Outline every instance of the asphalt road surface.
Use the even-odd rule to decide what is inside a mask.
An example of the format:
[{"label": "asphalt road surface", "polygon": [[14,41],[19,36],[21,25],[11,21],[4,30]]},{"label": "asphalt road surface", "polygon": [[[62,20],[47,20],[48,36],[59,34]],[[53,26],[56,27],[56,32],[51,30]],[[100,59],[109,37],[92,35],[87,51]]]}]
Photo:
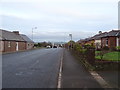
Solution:
[{"label": "asphalt road surface", "polygon": [[69,52],[68,50],[60,48],[55,48],[51,49],[42,49],[32,50],[24,52],[20,52],[8,54],[4,54],[3,56],[2,69],[2,84],[3,88],[57,88],[59,72],[59,69],[61,65],[61,58],[63,58],[62,63],[62,71],[61,84],[61,88],[101,88],[101,87],[98,83],[83,66],[79,63],[75,59]]},{"label": "asphalt road surface", "polygon": [[52,49],[41,49],[28,51],[24,52],[20,52],[9,54],[5,54],[3,55],[3,59],[2,66],[3,64],[2,72],[3,70],[2,76],[3,74],[2,81],[2,87],[5,88],[56,88],[57,86],[59,68],[60,60],[61,56],[63,52],[63,49],[59,48],[56,48]]}]

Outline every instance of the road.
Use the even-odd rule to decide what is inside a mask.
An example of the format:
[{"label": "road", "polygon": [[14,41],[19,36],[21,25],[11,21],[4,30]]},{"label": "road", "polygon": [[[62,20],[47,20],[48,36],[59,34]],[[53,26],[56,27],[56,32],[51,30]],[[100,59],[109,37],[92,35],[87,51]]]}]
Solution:
[{"label": "road", "polygon": [[[61,58],[63,58],[62,63],[62,70],[61,84],[61,88],[101,88],[101,87],[98,83],[83,66],[79,64],[72,55],[68,51],[61,48],[54,48],[52,49],[42,49],[32,50],[24,52],[20,52],[8,54],[4,54],[3,57],[3,69],[2,67],[3,73],[2,72],[3,77],[2,81],[3,88],[57,88],[59,72],[59,68],[61,65]],[[63,55],[63,50],[64,52],[64,58]]]},{"label": "road", "polygon": [[57,80],[58,76],[60,60],[63,50],[61,48],[57,49],[56,48],[54,49],[41,49],[29,51],[24,52],[20,52],[16,53],[8,54],[3,55],[3,69],[2,67],[3,74],[2,72],[3,77],[2,78],[3,88],[56,88],[57,84]]}]

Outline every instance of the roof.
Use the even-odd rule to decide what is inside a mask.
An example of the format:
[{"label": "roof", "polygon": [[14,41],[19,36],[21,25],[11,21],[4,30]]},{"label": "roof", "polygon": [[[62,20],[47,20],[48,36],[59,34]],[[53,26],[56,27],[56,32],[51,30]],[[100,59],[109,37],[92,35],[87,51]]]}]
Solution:
[{"label": "roof", "polygon": [[118,36],[120,34],[120,30],[113,30],[109,32],[104,36],[102,37],[107,37],[114,36]]},{"label": "roof", "polygon": [[116,35],[116,36],[120,37],[120,30]]},{"label": "roof", "polygon": [[20,41],[24,41],[24,40],[21,36],[9,31],[4,30],[0,29],[1,34],[2,32],[1,40],[7,40]]},{"label": "roof", "polygon": [[79,40],[78,43],[80,43],[92,40],[100,40],[103,36],[103,38],[106,37],[113,36],[120,37],[120,30],[113,30],[109,32],[105,32],[103,33],[97,34],[92,37]]},{"label": "roof", "polygon": [[94,39],[97,40],[101,39],[101,37],[103,37],[107,35],[109,33],[105,32],[103,33],[101,33],[94,36]]},{"label": "roof", "polygon": [[25,35],[24,34],[20,34],[21,37],[27,42],[34,42],[32,40]]}]

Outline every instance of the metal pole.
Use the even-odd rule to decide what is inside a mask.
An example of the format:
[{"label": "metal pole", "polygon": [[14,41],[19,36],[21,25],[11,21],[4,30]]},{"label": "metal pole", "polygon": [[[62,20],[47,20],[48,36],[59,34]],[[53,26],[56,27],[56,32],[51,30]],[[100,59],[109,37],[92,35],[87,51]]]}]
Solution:
[{"label": "metal pole", "polygon": [[32,42],[33,40],[33,29],[37,29],[37,27],[33,27],[35,28],[32,28]]},{"label": "metal pole", "polygon": [[33,27],[32,29],[32,42],[33,40]]},{"label": "metal pole", "polygon": [[72,41],[71,43],[72,39],[72,34],[69,34],[70,38],[71,38],[70,42],[71,50],[72,48]]}]

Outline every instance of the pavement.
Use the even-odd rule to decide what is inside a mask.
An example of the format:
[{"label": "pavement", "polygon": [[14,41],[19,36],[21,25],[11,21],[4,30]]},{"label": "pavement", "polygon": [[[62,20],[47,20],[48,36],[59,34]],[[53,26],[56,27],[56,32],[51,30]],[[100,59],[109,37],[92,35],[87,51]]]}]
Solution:
[{"label": "pavement", "polygon": [[120,88],[120,84],[118,80],[119,80],[119,74],[120,72],[116,71],[97,71],[97,72],[109,85],[113,88]]},{"label": "pavement", "polygon": [[86,67],[81,66],[83,65],[75,59],[68,50],[65,50],[64,54],[63,65],[62,80],[62,88],[102,88],[100,84],[99,86],[99,84],[93,77],[85,68]]}]

